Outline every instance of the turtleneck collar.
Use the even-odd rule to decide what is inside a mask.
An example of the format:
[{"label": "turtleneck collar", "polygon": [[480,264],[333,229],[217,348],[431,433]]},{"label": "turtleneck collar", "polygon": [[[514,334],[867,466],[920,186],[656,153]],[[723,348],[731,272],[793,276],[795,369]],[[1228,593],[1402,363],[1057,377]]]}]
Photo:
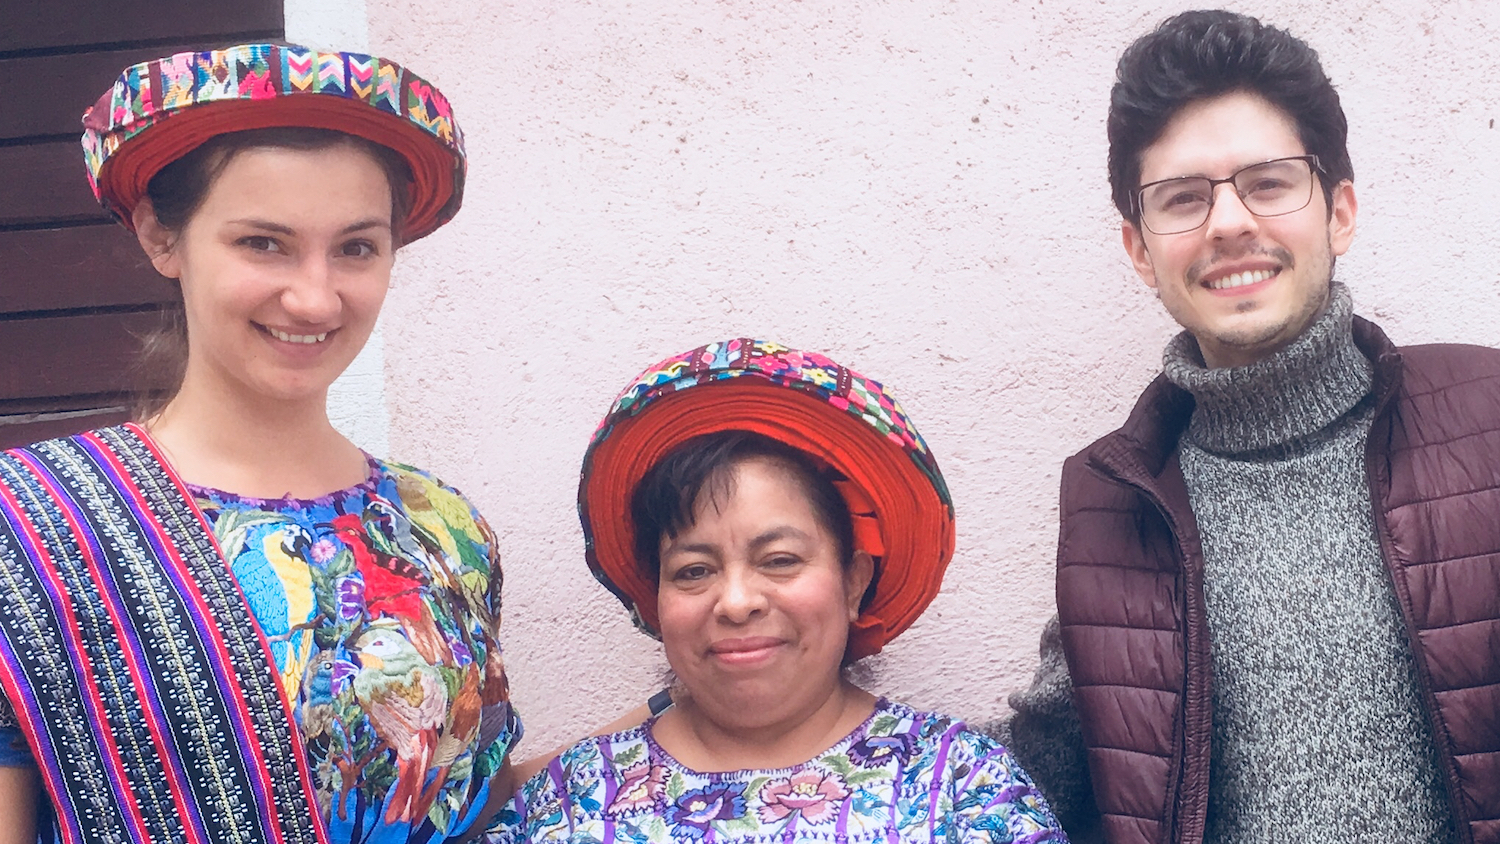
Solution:
[{"label": "turtleneck collar", "polygon": [[1196,405],[1185,437],[1210,453],[1242,454],[1291,445],[1323,429],[1344,416],[1371,391],[1373,367],[1354,344],[1352,329],[1352,300],[1345,285],[1335,282],[1331,287],[1328,308],[1288,347],[1260,361],[1243,367],[1207,369],[1196,340],[1184,330],[1167,345],[1164,355],[1164,373],[1168,380],[1192,394]]}]

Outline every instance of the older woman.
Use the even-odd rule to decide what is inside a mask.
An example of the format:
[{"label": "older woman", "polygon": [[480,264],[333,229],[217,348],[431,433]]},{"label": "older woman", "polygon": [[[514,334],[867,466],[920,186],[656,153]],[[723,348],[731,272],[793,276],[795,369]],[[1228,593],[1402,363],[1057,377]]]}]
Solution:
[{"label": "older woman", "polygon": [[136,233],[148,258],[183,294],[173,389],[147,405],[136,422],[0,454],[0,711],[0,841],[51,840],[332,844],[450,840],[485,827],[491,794],[508,795],[506,759],[520,727],[511,710],[498,641],[500,573],[491,530],[461,495],[426,472],[369,456],[334,429],[325,410],[328,389],[370,336],[389,285],[395,250],[446,223],[460,205],[465,167],[462,138],[447,101],[433,86],[394,62],[371,56],[254,43],[223,50],[180,54],[130,67],[84,119],[88,176],[105,208]]},{"label": "older woman", "polygon": [[591,566],[647,632],[659,636],[678,683],[674,705],[640,726],[576,743],[525,784],[490,840],[600,842],[795,842],[1063,841],[1062,833],[1039,794],[1003,747],[943,716],[876,697],[848,682],[842,667],[876,651],[910,625],[935,595],[953,548],[953,509],[935,460],[899,405],[878,384],[827,359],[765,342],[737,339],[694,350],[650,368],[618,397],[586,454],[579,503]]}]

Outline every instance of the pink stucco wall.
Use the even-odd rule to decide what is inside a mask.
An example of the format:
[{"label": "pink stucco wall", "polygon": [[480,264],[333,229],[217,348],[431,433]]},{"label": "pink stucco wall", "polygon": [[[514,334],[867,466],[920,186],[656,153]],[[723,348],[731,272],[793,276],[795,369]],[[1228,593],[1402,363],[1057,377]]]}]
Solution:
[{"label": "pink stucco wall", "polygon": [[[506,653],[533,752],[610,717],[655,691],[664,664],[654,643],[632,631],[620,606],[588,577],[574,507],[579,458],[611,395],[648,362],[717,338],[750,334],[824,352],[893,386],[934,447],[957,499],[960,540],[943,593],[917,626],[870,663],[872,690],[977,719],[1004,712],[1004,694],[1030,678],[1039,626],[1051,610],[1058,468],[1065,456],[1116,425],[1159,365],[1160,347],[1174,327],[1126,265],[1106,187],[1104,121],[1114,61],[1124,44],[1182,5],[1091,0],[787,0],[369,1],[371,44],[438,82],[452,98],[468,137],[472,168],[466,207],[454,224],[404,252],[386,317],[386,393],[394,456],[429,467],[474,497],[496,528],[506,561]],[[1342,4],[1286,1],[1239,6],[1299,33],[1320,50],[1350,115],[1360,209],[1358,241],[1339,267],[1362,313],[1379,318],[1398,341],[1500,342],[1500,129],[1500,5],[1484,0]]]}]

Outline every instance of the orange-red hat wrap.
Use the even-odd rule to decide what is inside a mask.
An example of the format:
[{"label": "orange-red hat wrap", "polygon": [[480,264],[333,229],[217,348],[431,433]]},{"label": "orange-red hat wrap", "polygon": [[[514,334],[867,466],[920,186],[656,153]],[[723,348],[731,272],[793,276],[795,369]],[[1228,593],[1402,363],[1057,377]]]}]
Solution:
[{"label": "orange-red hat wrap", "polygon": [[736,339],[701,347],[652,366],[622,392],[597,430],[584,459],[578,499],[588,562],[596,578],[632,610],[638,627],[657,636],[656,585],[636,564],[630,500],[642,477],[672,450],[693,437],[725,430],[751,431],[795,447],[843,477],[836,483],[853,516],[856,548],[876,558],[876,581],[859,618],[851,626],[848,653],[852,660],[875,653],[913,623],[937,593],[954,548],[954,517],[948,490],[931,452],[899,404],[881,385],[824,357],[765,341]]}]

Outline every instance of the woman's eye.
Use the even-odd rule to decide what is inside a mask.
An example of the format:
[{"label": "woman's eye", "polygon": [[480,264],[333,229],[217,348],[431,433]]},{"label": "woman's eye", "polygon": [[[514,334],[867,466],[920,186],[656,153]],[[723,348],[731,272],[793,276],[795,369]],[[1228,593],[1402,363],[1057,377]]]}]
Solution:
[{"label": "woman's eye", "polygon": [[374,245],[367,241],[354,241],[344,245],[341,251],[344,256],[348,257],[363,258],[373,256],[377,251]]},{"label": "woman's eye", "polygon": [[281,252],[282,250],[280,245],[273,237],[253,235],[241,238],[240,243],[253,251],[262,252]]},{"label": "woman's eye", "polygon": [[778,555],[768,559],[766,564],[770,567],[775,568],[783,568],[797,565],[801,561],[798,557],[790,555]]},{"label": "woman's eye", "polygon": [[682,566],[673,576],[673,580],[684,581],[694,581],[703,579],[710,573],[708,567],[700,564]]}]

